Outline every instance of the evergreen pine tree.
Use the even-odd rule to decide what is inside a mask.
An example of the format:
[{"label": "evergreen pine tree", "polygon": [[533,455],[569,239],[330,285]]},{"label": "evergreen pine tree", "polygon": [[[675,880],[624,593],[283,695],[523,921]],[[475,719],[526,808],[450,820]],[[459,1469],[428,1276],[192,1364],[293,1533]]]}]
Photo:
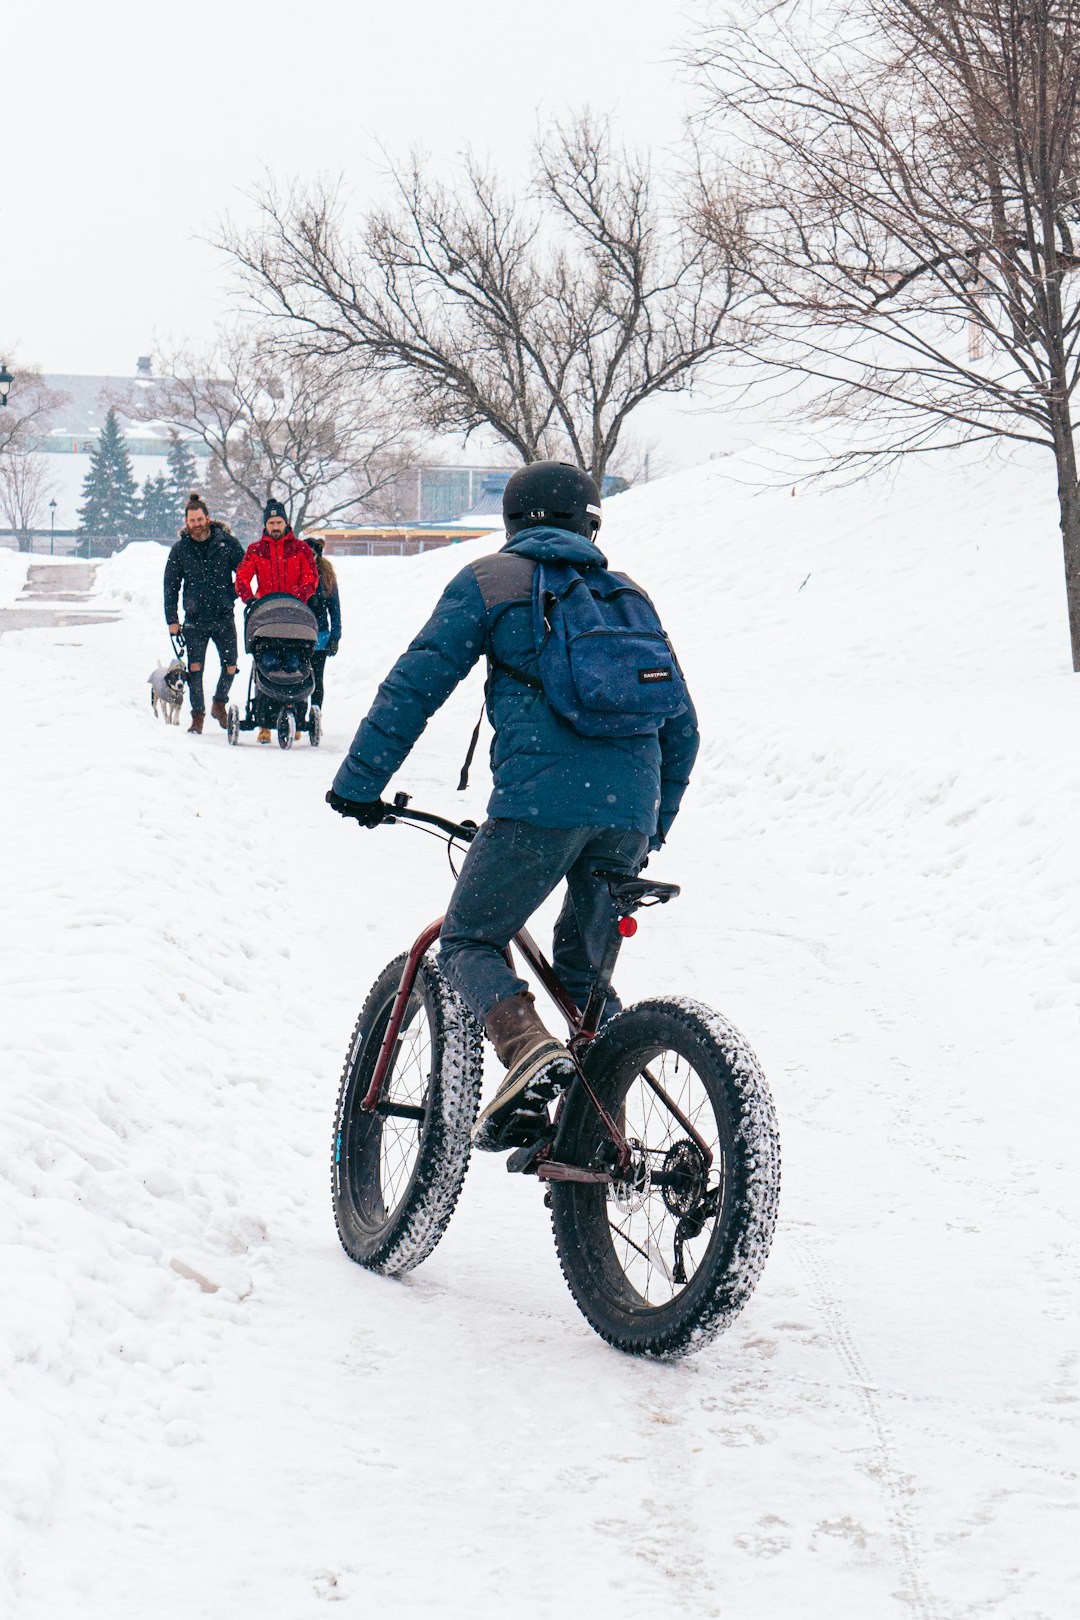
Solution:
[{"label": "evergreen pine tree", "polygon": [[82,489],[83,503],[78,512],[80,533],[89,536],[104,536],[120,539],[128,538],[136,531],[138,512],[137,486],[115,410],[110,409],[94,450]]},{"label": "evergreen pine tree", "polygon": [[139,532],[144,538],[157,540],[172,539],[179,527],[167,479],[164,474],[160,473],[155,477],[147,476],[140,497]]},{"label": "evergreen pine tree", "polygon": [[136,524],[136,530],[139,537],[148,539],[150,535],[149,520],[149,513],[153,498],[153,479],[147,475],[139,495],[139,500]]},{"label": "evergreen pine tree", "polygon": [[195,457],[188,443],[180,439],[175,431],[170,434],[167,462],[166,482],[172,509],[172,520],[178,528],[183,521],[183,516],[190,493],[198,488],[198,471]]}]

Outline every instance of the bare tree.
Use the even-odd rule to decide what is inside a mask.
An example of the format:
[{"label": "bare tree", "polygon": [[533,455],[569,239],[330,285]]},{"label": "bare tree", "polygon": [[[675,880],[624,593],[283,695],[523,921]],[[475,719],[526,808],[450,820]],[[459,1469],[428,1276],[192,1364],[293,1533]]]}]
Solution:
[{"label": "bare tree", "polygon": [[707,238],[688,228],[677,203],[659,203],[645,160],[615,148],[607,124],[585,114],[539,138],[532,195],[517,199],[475,158],[465,158],[461,180],[450,186],[429,178],[421,156],[392,170],[396,202],[350,233],[339,188],[323,185],[261,195],[262,225],[252,233],[227,232],[223,244],[238,262],[263,312],[280,318],[294,353],[339,359],[358,358],[392,377],[427,427],[464,433],[488,427],[527,460],[564,454],[602,478],[632,411],[654,394],[686,389],[701,366],[725,347],[742,284],[738,213],[729,203]]},{"label": "bare tree", "polygon": [[0,458],[9,453],[16,454],[34,449],[51,413],[66,400],[67,396],[48,387],[41,375],[35,368],[15,365],[13,369],[13,377],[7,405],[0,409]]},{"label": "bare tree", "polygon": [[32,550],[34,531],[44,526],[47,500],[56,486],[44,456],[27,450],[14,450],[9,447],[0,457],[0,508],[17,537],[19,550],[26,553]]},{"label": "bare tree", "polygon": [[[777,364],[819,380],[822,409],[847,410],[857,441],[848,459],[874,459],[981,440],[1034,443],[1052,451],[1056,472],[1074,669],[1080,670],[1080,514],[1072,405],[1080,363],[1080,0],[841,0],[826,13],[794,0],[707,27],[692,57],[708,95],[707,125],[721,134],[727,184],[734,166],[743,197],[759,304],[755,341]],[[702,184],[700,220],[712,233],[710,185]]]},{"label": "bare tree", "polygon": [[379,497],[413,458],[400,413],[350,366],[318,356],[283,353],[263,330],[235,327],[222,332],[215,350],[203,352],[184,350],[157,359],[157,386],[124,396],[118,406],[133,420],[158,423],[196,434],[211,451],[215,470],[231,484],[256,518],[270,496],[281,499],[290,511],[295,531],[378,506]]}]

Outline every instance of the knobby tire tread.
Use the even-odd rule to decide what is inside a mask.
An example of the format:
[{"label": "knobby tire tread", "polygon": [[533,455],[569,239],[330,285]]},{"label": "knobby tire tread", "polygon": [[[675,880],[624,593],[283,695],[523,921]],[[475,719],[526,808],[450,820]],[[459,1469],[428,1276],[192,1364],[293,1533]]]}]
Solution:
[{"label": "knobby tire tread", "polygon": [[427,1095],[429,1110],[407,1194],[378,1240],[368,1245],[357,1241],[347,1206],[343,1211],[339,1194],[339,1177],[349,1175],[349,1166],[339,1166],[338,1153],[354,1074],[361,1075],[355,1092],[364,1094],[406,959],[404,952],[386,967],[373,985],[352,1033],[338,1093],[331,1166],[334,1219],[340,1242],[351,1260],[385,1275],[399,1276],[417,1266],[433,1252],[449,1224],[460,1195],[471,1152],[471,1131],[478,1110],[482,1078],[482,1040],[479,1027],[466,1007],[429,959],[421,961],[416,983],[431,1017],[432,1069]]},{"label": "knobby tire tread", "polygon": [[[697,1272],[680,1297],[653,1313],[655,1320],[624,1318],[598,1295],[583,1244],[583,1224],[590,1223],[588,1189],[563,1182],[551,1185],[551,1215],[560,1269],[576,1303],[594,1330],[609,1344],[628,1352],[671,1361],[703,1347],[730,1326],[752,1295],[767,1259],[777,1216],[780,1185],[780,1142],[772,1099],[759,1063],[748,1043],[724,1017],[700,1003],[681,998],[658,998],[628,1007],[608,1024],[585,1057],[585,1072],[609,1108],[613,1101],[604,1091],[606,1064],[634,1043],[646,1048],[648,1039],[626,1040],[636,1023],[641,1032],[654,1028],[658,1047],[679,1039],[709,1056],[712,1078],[725,1096],[733,1128],[735,1192],[723,1244],[700,1285]],[[594,1127],[595,1116],[580,1087],[569,1098],[554,1157],[574,1160],[575,1138]]]}]

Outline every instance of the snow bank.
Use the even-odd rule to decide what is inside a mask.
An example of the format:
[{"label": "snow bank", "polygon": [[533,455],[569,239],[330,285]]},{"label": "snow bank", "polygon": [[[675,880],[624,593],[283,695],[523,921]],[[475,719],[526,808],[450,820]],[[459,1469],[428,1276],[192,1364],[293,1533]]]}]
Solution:
[{"label": "snow bank", "polygon": [[0,547],[0,608],[11,605],[19,594],[26,579],[27,559],[16,551]]},{"label": "snow bank", "polygon": [[[679,1370],[630,1363],[592,1338],[561,1284],[537,1188],[508,1181],[498,1160],[474,1164],[447,1239],[404,1285],[367,1276],[340,1256],[329,1215],[328,1142],[338,1069],[355,1014],[374,975],[444,903],[449,877],[440,845],[399,828],[368,834],[330,818],[321,797],[376,684],[455,570],[493,545],[484,539],[411,559],[342,559],[343,649],[329,667],[324,749],[229,749],[216,727],[199,741],[151,719],[146,677],[168,647],[159,605],[163,549],[136,545],[99,568],[96,604],[121,609],[117,624],[0,635],[0,676],[14,693],[4,811],[3,1086],[0,1100],[0,1612],[104,1620],[228,1613],[300,1620],[341,1599],[352,1613],[422,1614],[543,1616],[603,1603],[626,1615],[937,1619],[980,1612],[1028,1620],[1064,1613],[1074,1474],[1062,1420],[1073,1398],[1065,1340],[1071,1302],[1062,1258],[1077,1236],[1072,1174],[1062,1146],[1075,1119],[1075,1022],[1080,993],[1080,767],[1076,745],[1080,683],[1070,674],[1052,486],[1026,469],[914,468],[891,486],[755,495],[733,481],[730,459],[610,501],[602,538],[612,559],[647,584],[671,629],[700,708],[705,745],[683,815],[657,870],[685,885],[678,905],[647,919],[619,967],[623,997],[668,990],[715,1005],[751,1038],[773,1086],[786,1152],[780,1233],[757,1294],[728,1337]],[[482,763],[466,796],[452,792],[482,692],[477,671],[430,726],[400,780],[422,804],[482,814],[487,792]],[[0,552],[0,590],[19,584]]]}]

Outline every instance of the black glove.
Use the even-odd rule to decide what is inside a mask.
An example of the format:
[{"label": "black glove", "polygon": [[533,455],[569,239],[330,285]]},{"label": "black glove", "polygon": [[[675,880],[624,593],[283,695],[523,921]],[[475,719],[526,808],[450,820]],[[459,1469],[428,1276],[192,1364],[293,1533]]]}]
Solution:
[{"label": "black glove", "polygon": [[647,846],[649,853],[656,853],[664,846],[669,828],[669,824],[658,818],[657,827]]},{"label": "black glove", "polygon": [[370,828],[377,826],[383,819],[392,814],[392,807],[380,799],[369,801],[352,801],[343,797],[331,789],[326,793],[325,800],[336,812],[345,817],[354,819],[363,826]]},{"label": "black glove", "polygon": [[339,641],[336,639],[329,639],[326,649],[327,655],[331,657],[335,656],[339,648]]}]

